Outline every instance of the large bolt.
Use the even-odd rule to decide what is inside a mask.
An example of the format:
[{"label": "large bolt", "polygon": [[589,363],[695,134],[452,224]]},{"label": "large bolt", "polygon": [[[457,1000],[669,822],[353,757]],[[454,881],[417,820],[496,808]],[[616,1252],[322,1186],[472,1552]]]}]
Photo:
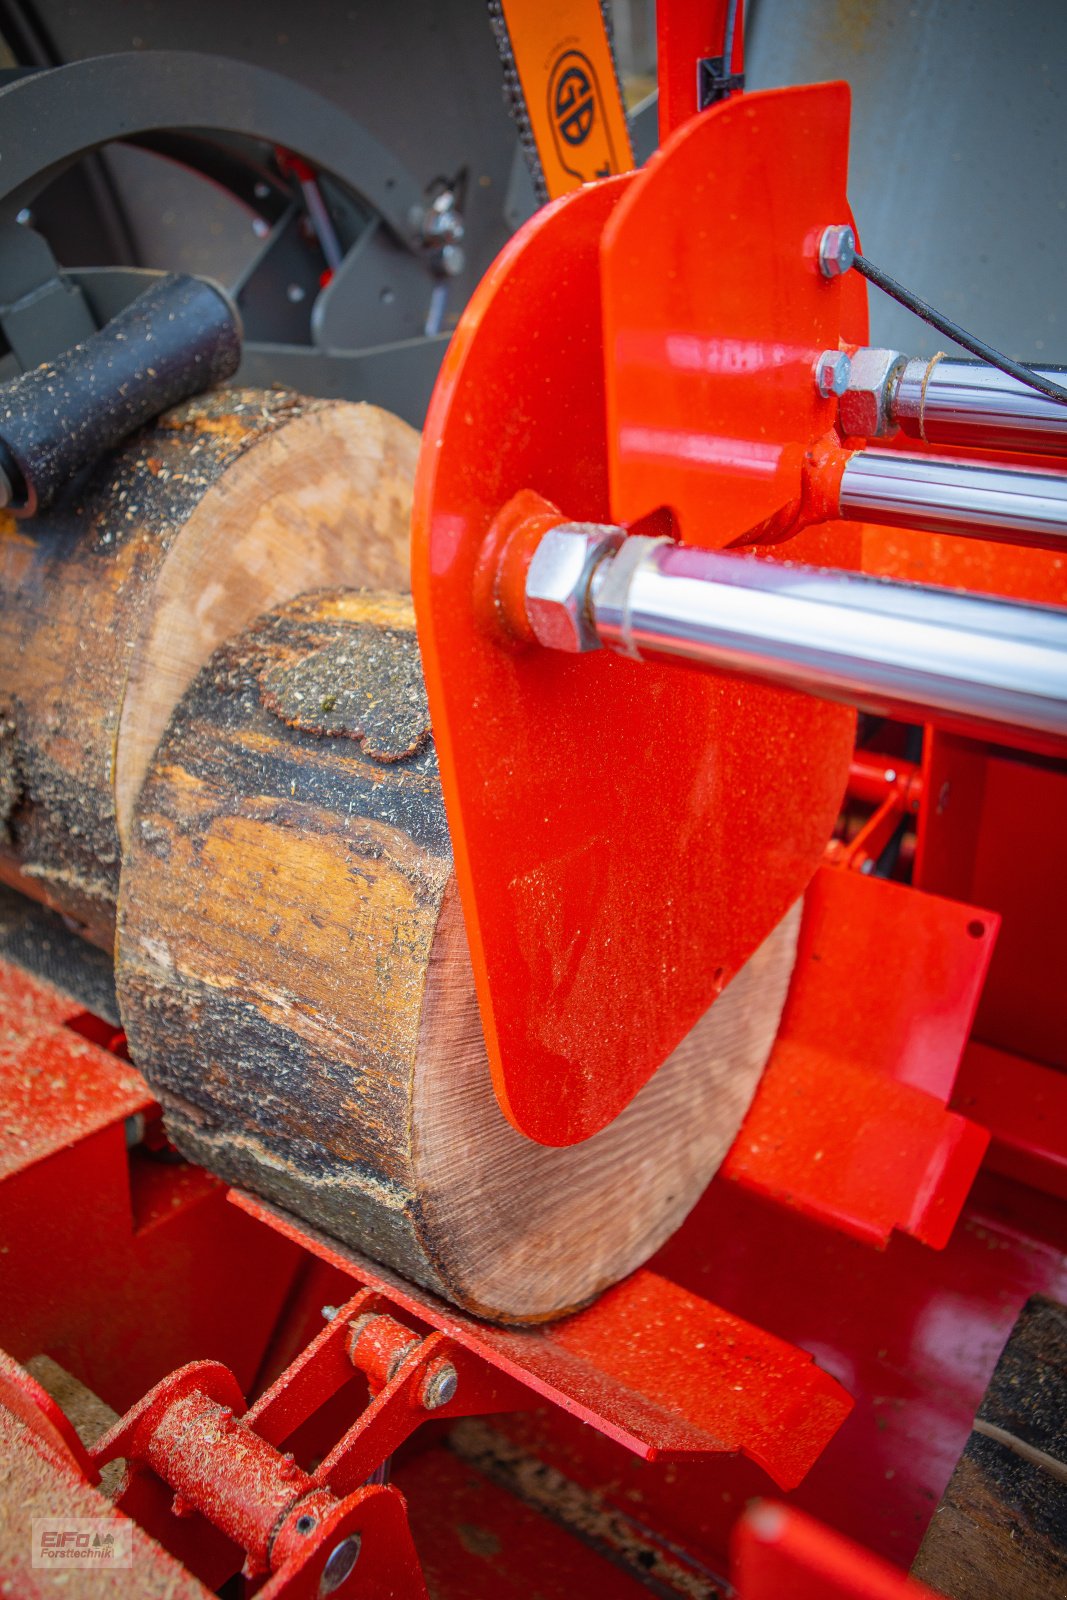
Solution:
[{"label": "large bolt", "polygon": [[815,374],[818,391],[823,398],[840,397],[847,391],[851,370],[850,357],[845,352],[834,350],[825,350],[818,357],[815,366]]},{"label": "large bolt", "polygon": [[421,1396],[424,1407],[429,1410],[437,1409],[447,1404],[454,1398],[458,1388],[458,1374],[452,1363],[446,1361],[435,1365],[428,1373],[423,1383]]},{"label": "large bolt", "polygon": [[852,268],[856,255],[856,243],[854,231],[850,225],[832,225],[825,228],[820,239],[818,254],[819,269],[825,277],[830,278],[844,274]]},{"label": "large bolt", "polygon": [[529,566],[525,589],[527,618],[538,641],[549,648],[576,653],[599,648],[599,642],[588,614],[587,604],[590,579],[598,562],[617,548],[624,537],[622,530],[597,524],[564,524],[552,529],[542,537]]},{"label": "large bolt", "polygon": [[319,1597],[325,1597],[336,1592],[351,1574],[359,1557],[361,1546],[361,1539],[358,1534],[354,1534],[338,1543],[331,1553],[322,1571],[319,1587]]}]

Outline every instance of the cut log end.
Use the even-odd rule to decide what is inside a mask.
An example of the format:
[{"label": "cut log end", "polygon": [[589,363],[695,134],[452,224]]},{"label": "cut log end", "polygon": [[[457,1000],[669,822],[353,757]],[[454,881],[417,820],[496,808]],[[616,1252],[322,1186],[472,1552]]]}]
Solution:
[{"label": "cut log end", "polygon": [[506,1122],[491,1088],[408,601],[395,596],[332,593],[310,596],[275,611],[215,654],[175,711],[132,815],[119,918],[118,995],[133,1054],[162,1101],[174,1139],[189,1155],[471,1310],[498,1320],[535,1323],[580,1305],[646,1259],[682,1220],[723,1158],[744,1116],[775,1036],[795,956],[799,908],[793,910],[621,1116],[585,1144],[555,1150],[531,1143]]},{"label": "cut log end", "polygon": [[533,1322],[576,1308],[649,1258],[685,1218],[726,1156],[747,1111],[772,1048],[795,961],[801,907],[797,904],[618,1118],[586,1142],[561,1148],[542,1147],[517,1132],[503,1115],[492,1088],[458,893],[450,879],[430,957],[413,1090],[413,1120],[423,1238],[445,1292],[467,1308],[497,1319]]},{"label": "cut log end", "polygon": [[406,424],[373,406],[307,399],[280,391],[235,390],[213,393],[170,411],[103,462],[79,492],[45,516],[18,525],[0,514],[0,877],[76,920],[97,943],[111,947],[120,862],[120,837],[150,757],[177,700],[218,645],[266,608],[321,584],[407,586],[410,502],[419,435]]},{"label": "cut log end", "polygon": [[408,587],[410,499],[419,435],[396,417],[370,405],[330,404],[298,413],[284,428],[272,430],[233,464],[190,515],[157,576],[152,607],[133,649],[119,727],[115,780],[116,811],[120,838],[125,840],[130,811],[171,711],[214,650],[259,615],[301,592],[345,585],[403,591]]}]

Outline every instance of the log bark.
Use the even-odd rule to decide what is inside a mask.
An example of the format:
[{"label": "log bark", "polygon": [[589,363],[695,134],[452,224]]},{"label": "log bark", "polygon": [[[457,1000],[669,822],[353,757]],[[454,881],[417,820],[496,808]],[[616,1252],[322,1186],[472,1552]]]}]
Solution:
[{"label": "log bark", "polygon": [[218,392],[176,408],[131,440],[49,515],[22,523],[0,516],[0,877],[75,920],[95,943],[112,945],[122,832],[150,757],[175,703],[218,644],[274,603],[327,583],[407,585],[410,490],[418,435],[397,419],[375,408],[251,390]]},{"label": "log bark", "polygon": [[519,1136],[500,1112],[490,1083],[409,603],[398,596],[325,592],[277,609],[219,651],[178,704],[133,811],[118,923],[118,998],[134,1059],[161,1099],[173,1140],[193,1159],[278,1203],[468,1309],[498,1320],[533,1322],[578,1306],[646,1259],[688,1213],[735,1137],[773,1042],[795,955],[799,908],[794,909],[616,1122],[583,1145],[551,1150]]},{"label": "log bark", "polygon": [[1067,1595],[1067,1306],[1035,1295],[1025,1304],[998,1362],[975,1419],[972,1432],[928,1528],[912,1569],[914,1576],[951,1600],[1045,1600]]}]

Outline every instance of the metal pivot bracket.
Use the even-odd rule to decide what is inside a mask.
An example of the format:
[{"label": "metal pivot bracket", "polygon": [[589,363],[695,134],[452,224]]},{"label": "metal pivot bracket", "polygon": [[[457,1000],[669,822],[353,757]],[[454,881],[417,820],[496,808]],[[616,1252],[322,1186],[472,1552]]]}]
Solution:
[{"label": "metal pivot bracket", "polygon": [[[338,1591],[358,1564],[357,1592],[380,1600],[399,1593],[416,1598],[427,1594],[407,1523],[406,1505],[398,1490],[374,1478],[395,1449],[430,1415],[446,1418],[522,1408],[529,1400],[521,1386],[439,1332],[420,1333],[398,1321],[376,1292],[365,1288],[346,1303],[302,1354],[249,1409],[229,1368],[214,1362],[192,1362],[161,1381],[86,1454],[63,1415],[28,1375],[6,1357],[0,1360],[0,1404],[15,1412],[43,1450],[89,1483],[97,1483],[101,1466],[120,1458],[127,1472],[115,1505],[213,1589],[240,1569],[268,1600],[309,1600]],[[371,1400],[319,1464],[305,1471],[285,1446],[304,1423],[361,1372],[367,1377]]]}]

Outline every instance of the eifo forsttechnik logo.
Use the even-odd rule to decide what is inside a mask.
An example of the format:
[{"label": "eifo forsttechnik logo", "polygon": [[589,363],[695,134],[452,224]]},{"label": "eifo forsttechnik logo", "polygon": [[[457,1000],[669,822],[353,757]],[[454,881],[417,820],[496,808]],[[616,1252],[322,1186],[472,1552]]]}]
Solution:
[{"label": "eifo forsttechnik logo", "polygon": [[132,1567],[132,1524],[127,1518],[110,1516],[93,1517],[52,1516],[33,1518],[31,1526],[32,1552],[31,1565],[35,1568],[98,1570],[128,1568]]}]

